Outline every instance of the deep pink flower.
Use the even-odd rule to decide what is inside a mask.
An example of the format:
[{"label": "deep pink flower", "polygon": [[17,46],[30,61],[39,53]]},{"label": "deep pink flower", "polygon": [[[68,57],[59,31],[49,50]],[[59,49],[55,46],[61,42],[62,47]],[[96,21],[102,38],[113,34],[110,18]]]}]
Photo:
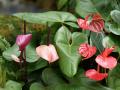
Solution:
[{"label": "deep pink flower", "polygon": [[96,13],[95,14],[89,15],[84,18],[86,19],[82,19],[80,18],[77,20],[79,27],[85,30],[89,30],[95,32],[101,32],[99,31],[103,30],[104,25],[104,21],[101,16],[100,14]]},{"label": "deep pink flower", "polygon": [[46,60],[50,63],[54,62],[59,59],[59,57],[55,48],[51,43],[49,46],[45,45],[41,45],[36,48],[36,53],[37,51],[38,56]]},{"label": "deep pink flower", "polygon": [[108,74],[106,73],[100,73],[94,69],[90,69],[85,72],[85,76],[89,78],[90,79],[98,81],[102,80],[108,76]]},{"label": "deep pink flower", "polygon": [[105,68],[112,69],[117,65],[117,61],[116,58],[112,57],[113,56],[108,56],[114,49],[114,47],[110,48],[106,48],[102,53],[103,54],[98,55],[95,60],[96,60],[96,61],[101,67]]},{"label": "deep pink flower", "polygon": [[32,37],[32,34],[27,34],[25,35],[18,35],[16,41],[16,43],[19,47],[20,51],[24,50],[25,48],[29,43]]},{"label": "deep pink flower", "polygon": [[97,47],[93,46],[88,45],[90,44],[84,43],[80,45],[79,50],[79,54],[85,58],[83,59],[87,59],[93,56],[96,52],[96,48]]}]

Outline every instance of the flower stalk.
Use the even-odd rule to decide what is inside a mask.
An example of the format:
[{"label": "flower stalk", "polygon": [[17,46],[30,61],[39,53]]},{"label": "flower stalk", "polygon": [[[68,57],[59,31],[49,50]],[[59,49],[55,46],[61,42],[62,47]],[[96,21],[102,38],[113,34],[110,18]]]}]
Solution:
[{"label": "flower stalk", "polygon": [[47,36],[47,43],[48,47],[50,43],[50,38],[51,30],[49,26],[48,27],[48,22],[47,24],[47,31],[48,29]]},{"label": "flower stalk", "polygon": [[[27,68],[26,55],[26,49],[24,49],[23,52],[23,62],[24,74],[23,73],[24,77],[25,78],[23,78],[26,84],[28,82],[27,73]],[[23,34],[26,34],[26,22],[24,20],[24,25]]]}]

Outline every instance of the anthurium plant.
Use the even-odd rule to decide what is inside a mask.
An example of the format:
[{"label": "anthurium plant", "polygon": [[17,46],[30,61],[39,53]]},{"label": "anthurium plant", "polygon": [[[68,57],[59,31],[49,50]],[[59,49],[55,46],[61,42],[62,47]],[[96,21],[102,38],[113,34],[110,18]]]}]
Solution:
[{"label": "anthurium plant", "polygon": [[[56,11],[50,11],[38,13],[26,12],[15,13],[10,16],[0,16],[0,23],[1,27],[8,27],[4,32],[0,31],[0,90],[120,90],[120,67],[119,63],[120,55],[120,40],[119,42],[120,34],[120,4],[119,0],[85,0],[58,0],[58,6]],[[2,20],[3,17],[8,19],[6,21]]]}]

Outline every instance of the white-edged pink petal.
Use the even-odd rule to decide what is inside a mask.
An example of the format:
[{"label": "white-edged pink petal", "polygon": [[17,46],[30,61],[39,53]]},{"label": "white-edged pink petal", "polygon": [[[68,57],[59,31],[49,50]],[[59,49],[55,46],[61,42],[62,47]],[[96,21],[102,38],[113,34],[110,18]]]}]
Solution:
[{"label": "white-edged pink petal", "polygon": [[20,61],[20,60],[16,55],[12,54],[11,57],[14,61],[19,63]]}]

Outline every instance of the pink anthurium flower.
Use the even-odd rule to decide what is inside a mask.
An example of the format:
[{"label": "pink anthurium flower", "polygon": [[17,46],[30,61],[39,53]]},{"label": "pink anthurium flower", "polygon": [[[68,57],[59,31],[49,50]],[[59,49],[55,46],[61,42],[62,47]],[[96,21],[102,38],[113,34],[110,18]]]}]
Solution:
[{"label": "pink anthurium flower", "polygon": [[108,74],[106,73],[100,73],[94,69],[90,69],[85,72],[85,76],[89,78],[90,79],[98,81],[102,80],[108,76]]},{"label": "pink anthurium flower", "polygon": [[38,56],[46,60],[50,63],[54,62],[59,59],[59,57],[55,48],[54,45],[50,44],[48,46],[46,45],[41,45],[36,48],[36,53],[37,51]]},{"label": "pink anthurium flower", "polygon": [[[104,21],[101,16],[100,14],[96,13],[94,13],[94,14],[86,16],[85,19],[82,19],[80,18],[77,20],[79,27],[85,30],[89,30],[95,32],[101,32],[99,31],[103,30],[104,25]],[[89,19],[90,19],[90,20],[89,21]]]},{"label": "pink anthurium flower", "polygon": [[93,56],[96,52],[96,48],[97,47],[93,46],[88,45],[90,44],[84,43],[80,45],[79,50],[79,54],[83,57],[85,58],[83,59],[87,59]]},{"label": "pink anthurium flower", "polygon": [[117,64],[117,62],[116,58],[112,57],[113,56],[108,56],[114,49],[114,47],[110,47],[112,48],[107,48],[101,53],[103,54],[98,55],[95,60],[96,60],[96,61],[101,67],[110,69],[110,70],[114,68]]},{"label": "pink anthurium flower", "polygon": [[27,34],[25,35],[18,35],[16,41],[16,43],[19,47],[20,51],[24,50],[25,48],[29,43],[32,37],[32,34]]}]

